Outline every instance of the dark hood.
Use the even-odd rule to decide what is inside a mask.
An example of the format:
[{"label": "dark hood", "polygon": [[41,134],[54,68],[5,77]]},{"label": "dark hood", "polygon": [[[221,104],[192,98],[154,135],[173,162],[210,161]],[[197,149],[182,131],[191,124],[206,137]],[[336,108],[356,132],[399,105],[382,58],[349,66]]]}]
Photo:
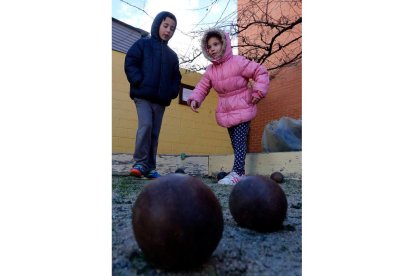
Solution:
[{"label": "dark hood", "polygon": [[[151,37],[152,37],[158,40],[162,41],[159,36],[159,28],[162,22],[166,17],[170,17],[171,18],[177,23],[176,17],[171,13],[167,11],[162,11],[156,16],[152,24],[151,29]],[[164,42],[167,43],[168,43],[168,41]]]}]

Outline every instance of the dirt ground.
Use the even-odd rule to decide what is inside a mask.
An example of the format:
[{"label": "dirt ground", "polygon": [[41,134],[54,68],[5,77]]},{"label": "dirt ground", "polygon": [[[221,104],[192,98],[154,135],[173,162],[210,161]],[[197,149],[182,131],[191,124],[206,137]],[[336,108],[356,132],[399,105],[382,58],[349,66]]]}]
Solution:
[{"label": "dirt ground", "polygon": [[284,223],[284,229],[277,232],[264,234],[238,227],[231,215],[228,204],[229,196],[233,187],[217,184],[215,179],[205,177],[200,179],[211,188],[221,203],[224,221],[224,231],[219,244],[208,261],[196,270],[175,272],[162,271],[149,265],[145,260],[143,255],[134,238],[131,225],[132,215],[132,206],[145,184],[149,181],[128,176],[113,176],[112,223],[112,274],[117,275],[301,275],[302,263],[302,185],[301,180],[287,179],[281,185],[287,197],[288,203],[287,217]]}]

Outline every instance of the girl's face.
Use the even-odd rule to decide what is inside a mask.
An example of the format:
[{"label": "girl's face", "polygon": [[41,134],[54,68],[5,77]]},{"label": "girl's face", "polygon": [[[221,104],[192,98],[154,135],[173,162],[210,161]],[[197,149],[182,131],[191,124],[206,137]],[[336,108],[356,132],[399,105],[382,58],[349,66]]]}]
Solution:
[{"label": "girl's face", "polygon": [[208,39],[207,45],[207,49],[208,55],[214,59],[218,58],[218,56],[220,53],[223,45],[221,41],[216,37],[212,37]]},{"label": "girl's face", "polygon": [[172,19],[170,17],[166,17],[164,21],[163,20],[159,28],[159,37],[164,41],[168,41],[173,35],[175,31],[176,26],[176,22]]}]

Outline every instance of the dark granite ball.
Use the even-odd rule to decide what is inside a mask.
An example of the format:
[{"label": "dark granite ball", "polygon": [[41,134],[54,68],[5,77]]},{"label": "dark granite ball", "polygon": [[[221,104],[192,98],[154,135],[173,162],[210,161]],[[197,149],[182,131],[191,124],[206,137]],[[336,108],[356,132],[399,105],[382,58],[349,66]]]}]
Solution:
[{"label": "dark granite ball", "polygon": [[174,172],[176,173],[185,174],[185,173],[184,169],[180,168],[179,168]]},{"label": "dark granite ball", "polygon": [[220,203],[213,192],[200,179],[184,174],[170,174],[151,181],[139,195],[133,207],[132,220],[134,235],[137,242],[149,263],[155,267],[168,270],[187,269],[198,267],[209,259],[221,239],[223,230],[223,217]]},{"label": "dark granite ball", "polygon": [[228,173],[226,172],[219,172],[217,175],[217,181],[218,181],[224,178]]},{"label": "dark granite ball", "polygon": [[278,183],[282,183],[284,181],[284,177],[282,173],[278,172],[273,172],[270,177],[273,180]]},{"label": "dark granite ball", "polygon": [[239,226],[260,232],[273,232],[283,228],[283,222],[286,217],[287,211],[287,199],[285,194],[281,187],[276,183],[268,178],[261,176],[249,176],[244,179],[235,185],[230,195],[229,202],[230,211],[234,219]]}]

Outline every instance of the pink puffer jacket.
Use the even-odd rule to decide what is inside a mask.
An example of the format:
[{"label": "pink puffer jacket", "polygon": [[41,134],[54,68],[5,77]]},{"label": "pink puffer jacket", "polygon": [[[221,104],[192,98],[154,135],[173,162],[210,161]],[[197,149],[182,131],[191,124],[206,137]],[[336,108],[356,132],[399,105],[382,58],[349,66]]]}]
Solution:
[{"label": "pink puffer jacket", "polygon": [[[257,110],[256,105],[251,103],[252,96],[261,99],[267,94],[269,83],[269,76],[265,67],[255,62],[249,60],[241,56],[232,54],[230,38],[228,34],[220,30],[214,29],[205,33],[202,39],[202,49],[204,56],[212,62],[207,68],[202,78],[193,91],[188,100],[189,103],[194,100],[201,104],[210,91],[212,87],[217,91],[219,98],[218,104],[216,110],[216,118],[218,125],[228,128],[251,120],[256,116]],[[224,42],[224,53],[220,58],[213,60],[208,56],[206,47],[207,43],[206,38],[208,32],[216,32],[220,34]],[[253,79],[254,83],[252,88],[248,88],[249,79]]]}]

